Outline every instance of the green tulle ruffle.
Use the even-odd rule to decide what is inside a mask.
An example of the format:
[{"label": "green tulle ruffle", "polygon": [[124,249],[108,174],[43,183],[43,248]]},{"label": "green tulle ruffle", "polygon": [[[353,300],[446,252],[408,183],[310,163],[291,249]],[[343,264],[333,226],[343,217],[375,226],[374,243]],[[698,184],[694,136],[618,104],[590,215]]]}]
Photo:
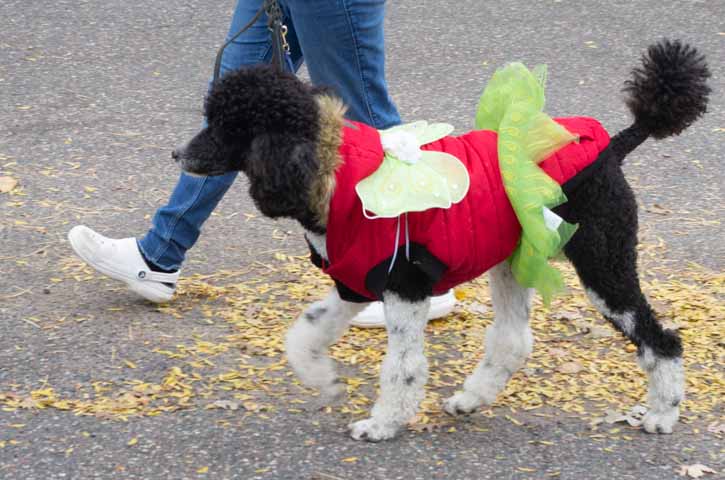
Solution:
[{"label": "green tulle ruffle", "polygon": [[577,226],[565,222],[550,210],[567,200],[558,183],[546,174],[537,164],[556,151],[577,138],[543,112],[546,66],[538,66],[530,72],[522,63],[513,63],[496,71],[481,96],[476,115],[476,128],[496,131],[498,135],[498,153],[500,168],[505,189],[522,228],[520,244],[510,258],[513,274],[520,285],[538,290],[547,305],[553,295],[564,288],[562,276],[548,261],[558,254],[576,230]]}]

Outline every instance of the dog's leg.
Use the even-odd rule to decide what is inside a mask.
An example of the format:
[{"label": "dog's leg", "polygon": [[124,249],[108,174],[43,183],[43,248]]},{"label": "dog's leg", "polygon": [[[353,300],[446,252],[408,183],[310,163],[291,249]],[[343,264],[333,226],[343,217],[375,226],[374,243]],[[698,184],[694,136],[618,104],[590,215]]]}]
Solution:
[{"label": "dog's leg", "polygon": [[395,435],[399,428],[414,416],[421,401],[424,397],[424,388],[428,374],[428,364],[424,352],[424,333],[430,301],[428,297],[421,301],[407,301],[395,293],[385,292],[384,303],[388,341],[387,351],[381,368],[380,385],[380,395],[373,408],[369,419],[356,422],[350,425],[351,435],[356,440],[380,441],[391,438]]},{"label": "dog's leg", "polygon": [[684,376],[681,341],[674,331],[663,329],[641,290],[637,270],[637,207],[635,199],[618,165],[610,163],[596,179],[582,186],[570,198],[565,217],[567,221],[580,224],[580,228],[565,248],[565,252],[574,265],[591,301],[603,316],[638,347],[638,362],[649,377],[648,403],[650,408],[644,419],[643,427],[647,432],[671,433],[679,415],[679,405],[684,397]]},{"label": "dog's leg", "polygon": [[494,322],[487,330],[485,336],[485,356],[465,382],[463,391],[455,394],[444,402],[444,410],[451,415],[467,414],[472,412],[482,405],[493,403],[514,372],[524,364],[533,347],[533,337],[528,322],[532,290],[521,287],[513,276],[508,261],[504,261],[489,271],[490,286],[495,316]]},{"label": "dog's leg", "polygon": [[[611,279],[607,279],[607,286],[595,280],[581,280],[592,303],[603,316],[638,346],[638,362],[649,378],[648,404],[650,408],[643,421],[643,426],[646,431],[652,433],[672,433],[673,427],[679,417],[679,405],[684,397],[684,370],[681,356],[682,350],[680,340],[673,331],[663,329],[657,320],[653,311],[639,288],[639,284],[636,278],[621,279],[620,289],[628,289],[627,295],[623,291],[616,293],[609,289]],[[621,300],[627,297],[631,291],[637,292],[637,299],[627,305],[622,305]],[[634,272],[633,266],[629,271]]]},{"label": "dog's leg", "polygon": [[327,354],[328,347],[338,339],[347,329],[352,318],[360,312],[367,304],[347,302],[341,299],[336,288],[333,288],[326,298],[309,306],[295,322],[288,332],[286,338],[286,351],[289,362],[303,384],[319,389],[325,401],[330,401],[340,398],[345,392],[345,387],[339,380],[337,376],[334,362]]}]

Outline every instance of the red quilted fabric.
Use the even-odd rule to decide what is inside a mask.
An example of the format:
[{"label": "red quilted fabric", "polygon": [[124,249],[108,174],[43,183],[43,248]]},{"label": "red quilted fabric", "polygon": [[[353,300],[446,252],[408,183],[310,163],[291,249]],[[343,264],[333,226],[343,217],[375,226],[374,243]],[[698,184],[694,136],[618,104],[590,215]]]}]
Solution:
[{"label": "red quilted fabric", "polygon": [[[424,146],[424,150],[444,151],[457,157],[466,165],[471,179],[469,193],[462,201],[448,209],[434,209],[408,214],[409,241],[422,245],[448,268],[434,286],[434,293],[442,293],[457,285],[475,278],[510,256],[519,241],[521,228],[504,190],[497,158],[497,134],[491,131],[475,131],[459,136],[449,136]],[[355,292],[367,298],[376,298],[365,285],[366,276],[372,268],[392,256],[395,244],[397,219],[368,219],[363,215],[361,203],[355,191],[355,185],[377,169],[383,157],[379,133],[371,127],[356,122],[355,128],[346,127],[340,153],[344,161],[336,173],[337,185],[331,202],[327,230],[327,249],[329,260],[324,271]],[[540,168],[562,185],[597,159],[598,154],[609,144],[609,135],[597,120],[584,117],[554,119],[581,139],[576,143],[571,143],[540,163]],[[404,222],[401,222],[399,245],[406,244]]]}]

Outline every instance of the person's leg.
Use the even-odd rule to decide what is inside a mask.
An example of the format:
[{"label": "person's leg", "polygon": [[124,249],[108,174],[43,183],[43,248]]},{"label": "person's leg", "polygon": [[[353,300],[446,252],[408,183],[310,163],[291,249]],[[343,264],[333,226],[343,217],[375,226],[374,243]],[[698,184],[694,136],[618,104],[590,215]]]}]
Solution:
[{"label": "person's leg", "polygon": [[385,10],[385,0],[281,0],[293,22],[311,79],[314,84],[333,87],[349,108],[347,116],[352,120],[360,121],[381,129],[390,127],[400,123],[400,117],[396,107],[388,93],[385,72],[385,52],[383,23]]},{"label": "person's leg", "polygon": [[[236,178],[238,172],[231,172],[220,176],[204,177],[194,176],[182,173],[168,203],[156,212],[151,230],[138,242],[140,250],[150,266],[172,271],[179,269],[185,257],[186,251],[192,247],[199,237],[202,226]],[[267,18],[264,13],[258,21],[226,47],[222,56],[220,76],[244,66],[267,62],[271,54],[270,33],[267,26]],[[239,0],[230,25],[227,40],[233,36],[252,19],[262,4],[262,0]],[[294,30],[290,31],[288,37],[294,62],[297,68],[301,63],[301,54]]]},{"label": "person's leg", "polygon": [[[103,274],[124,282],[135,292],[153,302],[163,302],[172,299],[179,269],[187,251],[196,242],[203,224],[236,178],[236,173],[210,177],[196,177],[182,173],[167,205],[158,210],[154,218],[152,228],[138,243],[134,237],[119,240],[107,238],[84,226],[76,226],[68,233],[69,240],[76,253],[85,261]],[[222,57],[221,75],[246,65],[252,65],[267,61],[271,54],[271,45],[266,16],[262,16],[252,27],[227,46]],[[234,13],[227,39],[237,33],[256,14],[263,0],[239,0]],[[301,54],[295,32],[290,30],[288,37],[294,62],[297,67],[302,63]]]}]

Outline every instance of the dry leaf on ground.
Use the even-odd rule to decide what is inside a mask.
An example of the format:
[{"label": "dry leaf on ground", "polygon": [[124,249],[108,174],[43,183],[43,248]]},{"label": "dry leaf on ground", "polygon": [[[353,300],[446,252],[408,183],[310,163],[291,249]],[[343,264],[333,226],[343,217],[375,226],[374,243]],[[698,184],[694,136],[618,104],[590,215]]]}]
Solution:
[{"label": "dry leaf on ground", "polygon": [[618,411],[610,409],[606,410],[606,415],[595,420],[591,425],[595,426],[601,423],[612,424],[623,422],[627,422],[631,426],[636,427],[642,425],[642,420],[648,409],[640,405],[635,405],[628,414],[623,414]]},{"label": "dry leaf on ground", "polygon": [[17,186],[18,182],[17,180],[11,177],[5,176],[0,176],[0,193],[7,193],[13,190]]},{"label": "dry leaf on ground", "polygon": [[549,354],[555,357],[564,357],[568,355],[568,351],[560,348],[550,348],[548,351]]},{"label": "dry leaf on ground", "polygon": [[725,433],[725,423],[721,422],[714,422],[710,424],[709,424],[707,428],[707,431],[718,435]]},{"label": "dry leaf on ground", "polygon": [[450,425],[444,421],[436,422],[420,422],[416,421],[407,425],[407,429],[414,432],[418,433],[431,432],[441,429],[445,427]]},{"label": "dry leaf on ground", "polygon": [[236,410],[240,407],[240,403],[238,402],[226,400],[219,400],[210,404],[207,408],[218,408],[230,410]]},{"label": "dry leaf on ground", "polygon": [[577,320],[581,319],[581,315],[579,312],[565,311],[557,311],[553,316],[554,318],[562,320],[566,320],[570,321]]},{"label": "dry leaf on ground", "polygon": [[686,476],[690,478],[699,478],[707,474],[713,474],[717,472],[703,464],[695,464],[693,465],[682,465],[678,472],[680,476]]},{"label": "dry leaf on ground", "polygon": [[572,374],[576,374],[584,369],[583,365],[581,363],[572,361],[573,362],[568,362],[564,363],[557,368],[558,371],[562,373]]},{"label": "dry leaf on ground", "polygon": [[652,206],[645,208],[646,211],[657,214],[664,215],[672,214],[673,212],[672,210],[665,208],[660,205],[655,203]]},{"label": "dry leaf on ground", "polygon": [[613,337],[615,333],[613,329],[608,327],[600,326],[593,326],[589,331],[589,335],[593,338],[606,338]]}]

